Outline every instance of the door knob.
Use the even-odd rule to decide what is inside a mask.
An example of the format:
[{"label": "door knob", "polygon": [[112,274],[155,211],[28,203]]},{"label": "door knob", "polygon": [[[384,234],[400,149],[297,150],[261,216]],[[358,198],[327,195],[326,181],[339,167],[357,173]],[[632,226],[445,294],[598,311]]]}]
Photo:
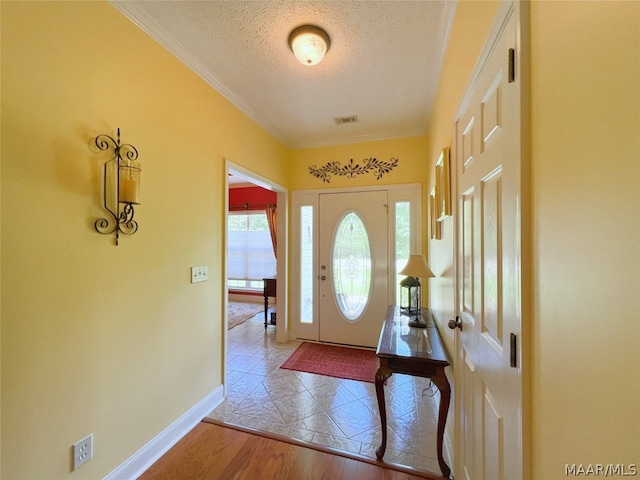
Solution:
[{"label": "door knob", "polygon": [[453,330],[455,330],[457,328],[461,330],[462,332],[462,322],[458,315],[455,319],[456,320],[451,319],[448,323],[448,327]]}]

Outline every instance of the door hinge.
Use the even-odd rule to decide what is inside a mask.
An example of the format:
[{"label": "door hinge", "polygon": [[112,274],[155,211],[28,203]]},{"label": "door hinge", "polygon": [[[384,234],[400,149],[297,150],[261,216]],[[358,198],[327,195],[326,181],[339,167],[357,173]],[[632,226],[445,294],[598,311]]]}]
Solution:
[{"label": "door hinge", "polygon": [[508,59],[509,63],[508,68],[508,83],[512,83],[515,82],[515,50],[514,48],[510,48],[508,54]]},{"label": "door hinge", "polygon": [[517,336],[515,333],[511,333],[510,336],[510,366],[514,368],[517,368]]}]

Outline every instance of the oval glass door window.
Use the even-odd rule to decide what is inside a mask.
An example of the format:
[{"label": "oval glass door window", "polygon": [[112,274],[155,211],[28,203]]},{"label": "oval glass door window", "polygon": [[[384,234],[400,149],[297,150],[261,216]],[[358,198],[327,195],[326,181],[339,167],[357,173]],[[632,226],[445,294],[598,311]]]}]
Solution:
[{"label": "oval glass door window", "polygon": [[356,212],[351,211],[342,218],[337,227],[332,252],[333,289],[337,304],[343,316],[349,321],[354,322],[362,315],[368,303],[372,276],[372,262],[369,238],[363,221]]}]

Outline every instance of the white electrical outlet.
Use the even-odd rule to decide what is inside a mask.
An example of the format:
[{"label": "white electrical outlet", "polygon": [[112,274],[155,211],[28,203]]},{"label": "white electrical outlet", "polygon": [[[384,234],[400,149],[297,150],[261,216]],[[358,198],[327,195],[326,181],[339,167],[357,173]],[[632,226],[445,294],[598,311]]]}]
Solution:
[{"label": "white electrical outlet", "polygon": [[73,445],[74,465],[74,470],[78,468],[88,461],[92,459],[93,453],[93,434],[91,434],[79,441]]},{"label": "white electrical outlet", "polygon": [[208,266],[196,266],[191,268],[191,283],[195,283],[204,281],[208,280]]}]

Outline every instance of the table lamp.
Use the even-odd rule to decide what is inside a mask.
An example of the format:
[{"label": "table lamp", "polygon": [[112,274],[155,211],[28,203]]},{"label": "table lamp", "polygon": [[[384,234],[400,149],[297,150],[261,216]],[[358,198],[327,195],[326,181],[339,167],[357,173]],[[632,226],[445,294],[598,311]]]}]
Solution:
[{"label": "table lamp", "polygon": [[[406,310],[401,307],[401,313],[405,314],[411,317],[415,317],[415,319],[409,321],[409,327],[425,328],[426,324],[423,319],[421,312],[420,293],[421,285],[418,278],[426,278],[435,276],[428,266],[427,262],[423,254],[411,254],[406,265],[399,273],[399,274],[408,276],[401,282],[401,286],[409,288],[409,304]],[[416,288],[416,295],[415,308],[412,308],[414,303],[412,296],[412,288]]]}]

